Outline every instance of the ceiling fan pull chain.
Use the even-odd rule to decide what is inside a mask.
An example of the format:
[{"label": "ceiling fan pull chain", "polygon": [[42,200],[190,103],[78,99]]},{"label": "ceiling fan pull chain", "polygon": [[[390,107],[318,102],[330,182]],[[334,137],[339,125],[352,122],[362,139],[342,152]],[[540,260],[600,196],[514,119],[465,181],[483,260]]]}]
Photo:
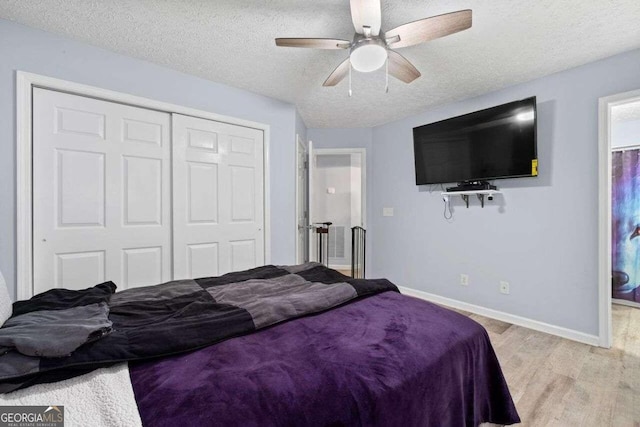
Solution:
[{"label": "ceiling fan pull chain", "polygon": [[388,56],[385,63],[386,67],[386,76],[385,89],[385,93],[388,93],[389,91],[389,70],[388,65],[389,61]]},{"label": "ceiling fan pull chain", "polygon": [[349,97],[353,96],[352,95],[352,66],[350,61],[349,63]]}]

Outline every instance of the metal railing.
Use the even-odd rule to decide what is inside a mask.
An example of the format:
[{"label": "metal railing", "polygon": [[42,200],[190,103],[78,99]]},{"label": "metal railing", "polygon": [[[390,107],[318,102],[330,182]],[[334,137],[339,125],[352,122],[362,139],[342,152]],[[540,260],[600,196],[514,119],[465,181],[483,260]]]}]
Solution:
[{"label": "metal railing", "polygon": [[352,251],[351,256],[351,276],[354,278],[365,278],[365,269],[366,247],[366,229],[356,226],[352,228],[352,243],[351,247]]},{"label": "metal railing", "polygon": [[316,223],[312,224],[312,228],[315,232],[317,243],[316,241],[317,249],[316,256],[317,260],[316,261],[327,266],[329,265],[329,230],[332,223],[330,222],[325,222],[321,223]]}]

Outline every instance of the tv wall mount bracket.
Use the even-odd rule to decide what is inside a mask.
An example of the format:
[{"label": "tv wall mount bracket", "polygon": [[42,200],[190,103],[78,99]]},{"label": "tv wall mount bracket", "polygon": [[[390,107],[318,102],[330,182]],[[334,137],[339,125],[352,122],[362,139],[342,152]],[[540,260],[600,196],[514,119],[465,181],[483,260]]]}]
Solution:
[{"label": "tv wall mount bracket", "polygon": [[494,195],[502,193],[496,190],[471,190],[469,191],[452,191],[442,192],[441,194],[445,202],[448,202],[450,197],[458,195],[462,198],[465,203],[466,207],[469,208],[469,196],[475,194],[478,198],[481,204],[481,207],[484,208],[485,202],[485,196],[489,201],[493,200]]}]

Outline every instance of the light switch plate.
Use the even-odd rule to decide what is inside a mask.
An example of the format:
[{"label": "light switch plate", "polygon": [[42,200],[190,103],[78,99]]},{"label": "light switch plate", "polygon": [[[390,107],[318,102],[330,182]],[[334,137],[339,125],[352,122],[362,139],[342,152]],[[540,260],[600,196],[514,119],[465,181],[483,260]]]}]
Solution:
[{"label": "light switch plate", "polygon": [[383,210],[383,216],[386,217],[393,217],[394,215],[394,208],[392,207],[384,207]]},{"label": "light switch plate", "polygon": [[460,285],[464,286],[468,286],[469,284],[469,276],[466,274],[460,274]]},{"label": "light switch plate", "polygon": [[336,193],[336,189],[333,187],[328,187],[327,189],[327,193],[330,194],[334,194]]}]

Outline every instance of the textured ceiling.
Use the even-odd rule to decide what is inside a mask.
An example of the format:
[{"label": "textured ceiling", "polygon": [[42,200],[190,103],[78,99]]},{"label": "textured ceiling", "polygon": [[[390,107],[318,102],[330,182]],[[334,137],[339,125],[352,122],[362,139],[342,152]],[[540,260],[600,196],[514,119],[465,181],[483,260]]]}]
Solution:
[{"label": "textured ceiling", "polygon": [[474,96],[640,47],[640,0],[431,0],[382,0],[382,29],[386,30],[409,21],[466,8],[473,9],[473,27],[466,31],[425,44],[398,50],[422,72],[422,77],[408,86],[390,78],[390,93],[384,94],[384,72],[353,75],[353,97],[348,97],[346,80],[334,88],[324,88],[321,83],[347,55],[347,51],[329,51],[277,48],[273,42],[275,37],[326,37],[351,39],[353,32],[348,0],[182,0],[0,0],[0,17],[63,35],[130,56],[140,58],[201,77],[294,103],[309,127],[368,127],[392,121],[424,110],[428,107]]}]

